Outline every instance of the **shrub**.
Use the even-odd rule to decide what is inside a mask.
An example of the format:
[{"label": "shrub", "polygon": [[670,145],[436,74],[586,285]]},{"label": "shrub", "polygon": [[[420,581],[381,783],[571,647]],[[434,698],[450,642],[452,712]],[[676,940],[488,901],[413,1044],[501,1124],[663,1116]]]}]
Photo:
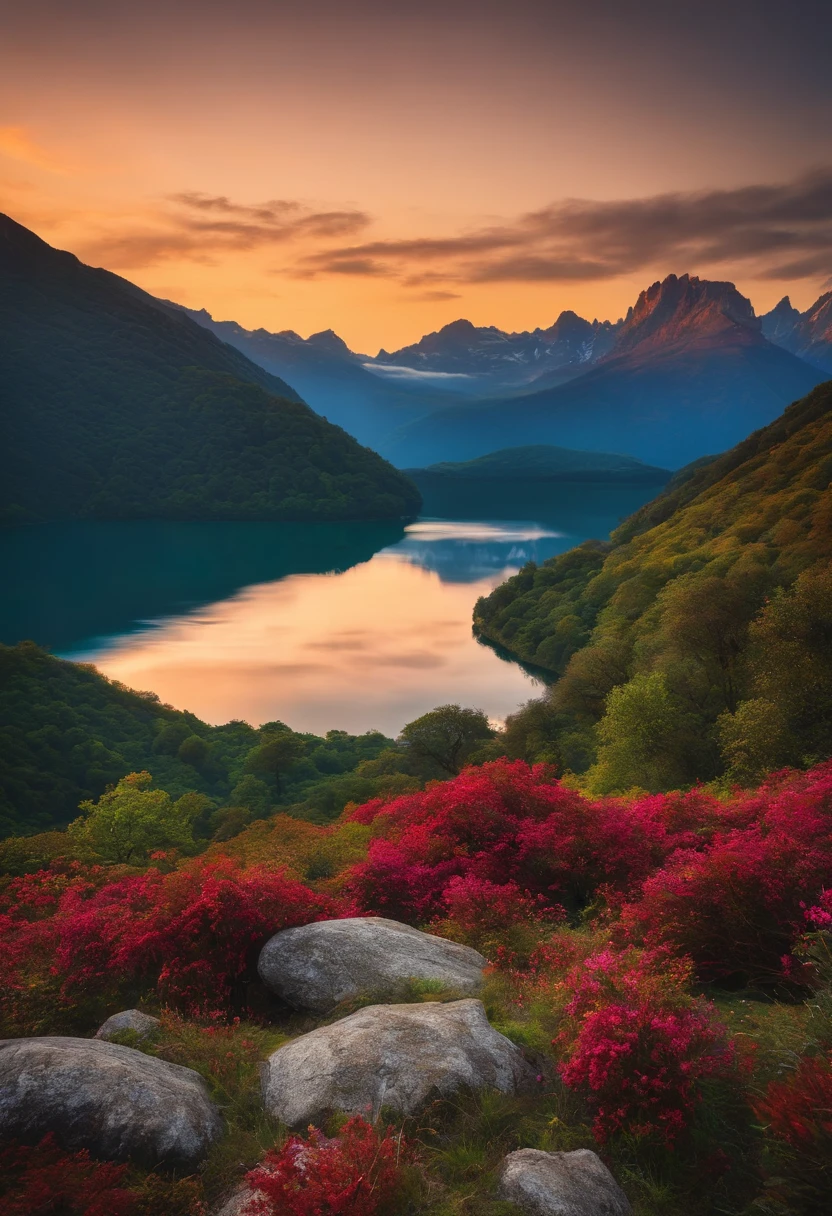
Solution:
[{"label": "shrub", "polygon": [[557,923],[565,919],[565,911],[560,907],[548,905],[542,896],[532,896],[513,882],[498,884],[469,874],[451,878],[442,897],[446,916],[435,919],[431,927],[439,935],[473,947],[504,966],[526,963],[543,936]]},{"label": "shrub", "polygon": [[6,1010],[19,1026],[27,1015],[23,998],[30,987],[32,970],[40,977],[42,991],[48,991],[65,1010],[83,1005],[88,1021],[95,1015],[88,1006],[107,1006],[152,986],[162,999],[193,1015],[216,1010],[241,1013],[248,1008],[248,985],[256,979],[255,961],[262,945],[275,931],[332,915],[333,903],[280,872],[259,865],[244,869],[232,858],[199,858],[165,874],[160,868],[109,880],[98,870],[70,877],[45,872],[11,882],[5,900],[12,913],[0,918],[0,930],[11,964],[6,966]]},{"label": "shrub", "polygon": [[50,1134],[34,1147],[13,1142],[0,1149],[0,1206],[5,1216],[138,1216],[139,1210],[135,1193],[123,1186],[127,1166],[93,1161],[86,1150],[73,1153],[62,1152]]},{"label": "shrub", "polygon": [[[646,876],[673,848],[696,839],[689,824],[694,820],[693,803],[699,815],[711,814],[714,800],[700,794],[647,797],[632,805],[622,801],[591,802],[556,780],[548,766],[501,760],[467,769],[456,778],[386,803],[377,800],[351,811],[351,819],[374,826],[378,836],[370,844],[367,860],[354,866],[345,883],[357,909],[417,923],[443,914],[446,891],[453,880],[469,876],[501,886],[511,883],[549,906],[583,907],[602,883],[626,889]],[[686,796],[691,804],[679,810]]]},{"label": "shrub", "polygon": [[600,1143],[622,1130],[639,1137],[655,1137],[670,1146],[690,1122],[701,1096],[700,1083],[706,1078],[729,1075],[734,1070],[734,1052],[728,1042],[726,1029],[717,1022],[710,1004],[692,999],[687,989],[689,967],[662,954],[651,954],[630,949],[618,954],[607,948],[589,958],[566,975],[562,988],[570,996],[565,1008],[567,1020],[556,1042],[567,1047],[567,1059],[560,1067],[563,1081],[586,1096],[595,1112],[593,1130]]},{"label": "shrub", "polygon": [[632,938],[653,945],[663,943],[693,959],[703,980],[733,979],[748,983],[772,983],[790,976],[792,951],[805,928],[804,907],[815,902],[832,872],[832,762],[807,772],[780,774],[751,794],[736,796],[723,812],[721,823],[704,840],[699,849],[683,848],[672,855],[664,867],[644,881],[640,898],[624,908],[623,923]]},{"label": "shrub", "polygon": [[773,1137],[768,1155],[771,1175],[767,1187],[771,1195],[779,1200],[789,1212],[798,1211],[805,1216],[820,1216],[832,1210],[832,1065],[828,1056],[803,1057],[794,1072],[786,1079],[770,1082],[764,1095],[755,1103],[755,1112],[766,1128],[769,1137]]},{"label": "shrub", "polygon": [[396,1199],[401,1187],[403,1161],[409,1150],[392,1129],[378,1130],[359,1116],[349,1119],[336,1138],[328,1138],[315,1128],[310,1128],[307,1139],[291,1136],[281,1149],[270,1152],[259,1167],[247,1175],[247,1182],[258,1195],[244,1208],[244,1216],[381,1216],[396,1213]]}]

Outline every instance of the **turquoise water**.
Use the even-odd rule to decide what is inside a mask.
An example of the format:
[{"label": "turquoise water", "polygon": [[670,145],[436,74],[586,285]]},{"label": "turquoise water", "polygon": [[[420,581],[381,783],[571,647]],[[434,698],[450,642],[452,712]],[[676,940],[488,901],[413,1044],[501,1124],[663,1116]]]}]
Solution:
[{"label": "turquoise water", "polygon": [[238,717],[254,723],[280,718],[298,730],[398,731],[404,723],[435,705],[452,701],[481,707],[497,721],[541,689],[525,671],[477,643],[470,631],[474,601],[529,560],[541,561],[591,536],[604,537],[617,522],[656,492],[645,487],[578,487],[561,490],[561,500],[520,503],[531,517],[517,519],[504,501],[493,518],[463,518],[466,505],[457,503],[457,518],[423,518],[409,525],[368,523],[330,525],[160,522],[75,522],[0,529],[0,566],[5,576],[0,608],[0,639],[8,644],[29,637],[62,656],[95,663],[104,673],[217,724]]}]

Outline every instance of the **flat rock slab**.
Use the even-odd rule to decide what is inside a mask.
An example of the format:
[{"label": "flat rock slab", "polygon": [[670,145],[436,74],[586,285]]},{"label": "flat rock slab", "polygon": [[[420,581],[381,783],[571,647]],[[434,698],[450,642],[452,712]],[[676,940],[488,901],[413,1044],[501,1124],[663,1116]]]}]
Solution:
[{"label": "flat rock slab", "polygon": [[98,1157],[120,1160],[131,1159],[151,1167],[160,1164],[192,1165],[201,1159],[223,1131],[222,1119],[201,1077],[194,1071],[103,1040],[51,1036],[0,1041],[0,1138],[38,1138],[51,1131],[67,1149],[85,1148]]},{"label": "flat rock slab", "polygon": [[140,1039],[150,1039],[155,1035],[160,1025],[160,1019],[135,1009],[129,1009],[117,1013],[108,1017],[96,1033],[95,1038],[108,1040],[117,1034],[132,1030]]},{"label": "flat rock slab", "polygon": [[264,984],[293,1007],[327,1013],[344,1000],[368,993],[383,999],[396,994],[409,979],[433,980],[462,995],[473,995],[479,991],[486,959],[473,949],[384,918],[370,917],[319,922],[281,931],[265,943],[257,967]]},{"label": "flat rock slab", "polygon": [[375,1118],[383,1105],[404,1114],[413,1114],[435,1094],[447,1097],[462,1087],[493,1088],[509,1094],[535,1085],[535,1075],[517,1046],[490,1026],[481,1001],[468,999],[446,1003],[383,1005],[369,1006],[333,1024],[316,1029],[277,1049],[263,1067],[264,1104],[270,1113],[293,1128],[320,1122],[328,1111],[336,1110]]},{"label": "flat rock slab", "polygon": [[631,1207],[623,1192],[596,1153],[587,1149],[565,1152],[551,1153],[530,1149],[521,1149],[510,1154],[504,1159],[500,1181],[500,1197],[517,1205],[527,1216],[631,1216]]}]

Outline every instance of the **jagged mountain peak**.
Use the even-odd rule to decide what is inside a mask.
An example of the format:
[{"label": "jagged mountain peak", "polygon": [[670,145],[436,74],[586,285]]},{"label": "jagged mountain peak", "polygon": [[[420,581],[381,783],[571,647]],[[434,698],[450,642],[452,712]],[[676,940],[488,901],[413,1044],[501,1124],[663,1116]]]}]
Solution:
[{"label": "jagged mountain peak", "polygon": [[310,335],[307,341],[310,345],[316,346],[325,350],[352,358],[353,353],[342,338],[330,328]]},{"label": "jagged mountain peak", "polygon": [[697,276],[672,274],[641,292],[634,307],[629,311],[616,341],[614,354],[631,351],[636,347],[664,347],[695,342],[723,341],[727,339],[742,343],[756,343],[762,340],[761,322],[755,315],[751,302],[739,292],[733,283],[701,279]]}]

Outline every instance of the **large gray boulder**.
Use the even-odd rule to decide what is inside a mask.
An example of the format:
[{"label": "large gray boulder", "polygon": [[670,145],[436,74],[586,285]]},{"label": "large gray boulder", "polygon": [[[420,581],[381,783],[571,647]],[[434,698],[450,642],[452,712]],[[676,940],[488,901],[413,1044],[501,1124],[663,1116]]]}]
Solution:
[{"label": "large gray boulder", "polygon": [[596,1153],[588,1149],[550,1153],[532,1149],[522,1149],[509,1154],[504,1160],[500,1180],[500,1197],[517,1205],[527,1216],[630,1216],[631,1208],[623,1192]]},{"label": "large gray boulder", "polygon": [[116,1013],[107,1018],[95,1034],[95,1038],[109,1040],[115,1035],[128,1031],[134,1032],[141,1041],[153,1038],[157,1032],[160,1025],[160,1019],[135,1009],[130,1009]]},{"label": "large gray boulder", "polygon": [[292,1128],[319,1122],[328,1110],[336,1110],[375,1118],[383,1105],[407,1115],[416,1112],[434,1094],[448,1096],[462,1087],[493,1088],[509,1094],[536,1084],[534,1073],[517,1047],[490,1026],[481,1001],[468,999],[446,1003],[372,1005],[328,1026],[319,1027],[274,1051],[263,1068],[264,1102],[268,1111]]},{"label": "large gray boulder", "polygon": [[448,989],[463,995],[472,995],[479,991],[486,959],[473,949],[384,918],[370,917],[319,922],[281,931],[271,938],[262,949],[258,969],[264,984],[293,1007],[327,1013],[342,1001],[367,992],[383,1000],[396,994],[409,979],[440,981]]},{"label": "large gray boulder", "polygon": [[0,1040],[0,1138],[39,1138],[51,1131],[67,1149],[86,1148],[99,1157],[120,1160],[129,1158],[151,1167],[163,1163],[189,1166],[200,1160],[223,1129],[222,1119],[201,1077],[194,1071],[107,1041],[51,1037]]}]

